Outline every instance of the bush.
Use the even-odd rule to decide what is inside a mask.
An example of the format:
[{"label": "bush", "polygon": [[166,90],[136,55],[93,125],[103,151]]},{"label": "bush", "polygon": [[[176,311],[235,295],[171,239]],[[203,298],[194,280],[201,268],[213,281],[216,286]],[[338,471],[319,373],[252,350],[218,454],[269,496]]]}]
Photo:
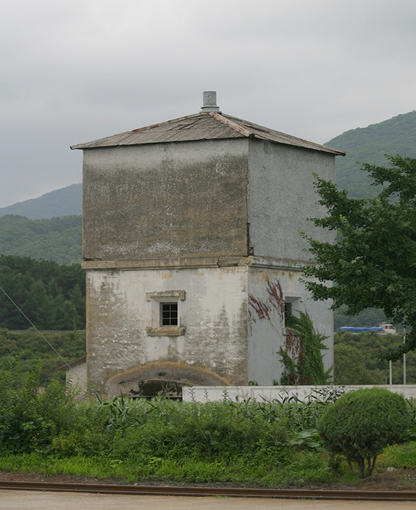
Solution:
[{"label": "bush", "polygon": [[344,395],[326,410],[318,425],[318,430],[325,447],[334,454],[340,454],[345,456],[352,472],[352,462],[357,463],[359,476],[363,477],[370,476],[373,471],[377,457],[387,445],[399,442],[403,439],[410,424],[410,417],[405,399],[401,396],[384,389],[373,388],[358,390]]},{"label": "bush", "polygon": [[43,394],[38,392],[40,373],[40,365],[32,372],[23,373],[20,365],[16,362],[10,365],[9,370],[0,372],[0,452],[23,453],[40,450],[47,451],[54,437],[60,434],[64,430],[71,430],[77,421],[76,406],[73,394],[63,385],[58,382],[51,383]]},{"label": "bush", "polygon": [[195,459],[230,459],[244,457],[246,461],[267,457],[270,462],[280,464],[286,462],[288,441],[285,419],[278,420],[270,419],[249,403],[235,404],[231,401],[209,402],[203,404],[165,401],[154,399],[150,404],[153,408],[153,412],[140,415],[141,425],[129,428],[123,432],[119,428],[112,442],[113,448],[112,455],[117,458],[169,458],[173,459],[191,457]]}]

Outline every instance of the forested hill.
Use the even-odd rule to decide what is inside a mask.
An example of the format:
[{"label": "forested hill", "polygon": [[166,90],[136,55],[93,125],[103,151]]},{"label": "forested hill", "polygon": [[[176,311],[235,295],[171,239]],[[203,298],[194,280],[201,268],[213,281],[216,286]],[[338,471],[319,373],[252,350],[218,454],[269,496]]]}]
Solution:
[{"label": "forested hill", "polygon": [[0,216],[0,254],[25,256],[40,260],[41,259],[50,260],[62,264],[80,263],[82,259],[82,216],[67,216],[59,218],[32,220],[22,216],[12,215]]},{"label": "forested hill", "polygon": [[360,170],[360,166],[355,162],[374,164],[384,166],[389,164],[383,154],[394,155],[399,155],[407,157],[416,158],[416,110],[405,114],[399,115],[383,122],[371,125],[365,128],[359,128],[348,131],[328,141],[325,145],[347,152],[347,157],[336,157],[336,165],[337,183],[340,188],[349,190],[349,196],[355,198],[371,198],[377,193],[376,188],[371,185],[371,181],[367,178],[366,173]]},{"label": "forested hill", "polygon": [[11,301],[7,298],[6,293],[15,302],[38,328],[44,330],[69,330],[85,328],[85,275],[79,264],[61,265],[51,261],[37,261],[26,257],[8,256],[0,255],[0,285],[2,290],[0,294],[0,328],[4,328],[16,330],[26,329],[31,326]]},{"label": "forested hill", "polygon": [[74,184],[69,186],[47,193],[38,198],[24,201],[6,207],[0,208],[0,217],[8,214],[21,215],[31,219],[45,219],[49,218],[76,215],[82,215],[82,184]]}]

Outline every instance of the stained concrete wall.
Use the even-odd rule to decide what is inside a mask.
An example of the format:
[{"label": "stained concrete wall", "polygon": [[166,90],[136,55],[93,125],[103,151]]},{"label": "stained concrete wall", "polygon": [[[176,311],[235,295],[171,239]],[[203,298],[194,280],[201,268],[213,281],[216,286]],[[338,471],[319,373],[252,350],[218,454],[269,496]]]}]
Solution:
[{"label": "stained concrete wall", "polygon": [[334,240],[334,234],[315,227],[307,218],[325,216],[325,209],[317,203],[318,198],[313,187],[313,172],[317,173],[321,178],[335,181],[335,157],[331,154],[253,139],[249,143],[249,206],[250,242],[254,255],[292,261],[306,261],[308,257],[303,250],[309,244],[299,235],[299,231],[303,231],[317,239],[325,242]]},{"label": "stained concrete wall", "polygon": [[155,144],[91,149],[84,151],[83,204],[83,259],[116,260],[132,260],[182,256],[229,255],[247,255],[247,233],[248,139]]},{"label": "stained concrete wall", "polygon": [[[196,269],[112,271],[87,271],[88,306],[87,311],[87,344],[88,378],[100,391],[114,393],[121,384],[124,388],[142,379],[160,379],[187,381],[197,384],[247,384],[247,267],[217,268]],[[146,299],[146,293],[155,293],[163,291],[185,291],[185,299],[178,301],[180,326],[185,328],[184,334],[177,336],[149,336],[147,328],[154,328],[157,308],[152,297]]]},{"label": "stained concrete wall", "polygon": [[[131,392],[140,380],[157,379],[181,382],[190,382],[195,385],[226,385],[247,384],[250,380],[262,385],[270,385],[280,380],[283,368],[278,353],[286,338],[284,321],[275,301],[270,300],[270,290],[277,282],[282,290],[281,299],[291,302],[293,311],[300,310],[308,312],[319,331],[327,336],[328,351],[323,351],[325,369],[331,368],[333,363],[333,342],[332,313],[328,309],[329,304],[311,301],[300,280],[300,271],[252,267],[250,259],[241,259],[241,265],[234,267],[220,267],[137,270],[88,271],[87,288],[89,305],[87,311],[87,333],[88,379],[104,393]],[[169,295],[184,297],[178,299],[179,321],[178,328],[159,329],[159,302],[170,300]],[[266,314],[257,314],[256,302],[262,303],[261,310],[268,310]]]},{"label": "stained concrete wall", "polygon": [[[307,218],[324,215],[313,189],[313,171],[325,179],[334,179],[334,156],[323,153],[252,139],[234,139],[90,149],[84,151],[84,186],[83,247],[88,288],[87,331],[88,377],[102,392],[130,391],[139,380],[159,378],[210,385],[246,384],[250,380],[269,385],[281,378],[282,366],[277,352],[285,341],[284,324],[274,309],[268,318],[255,318],[249,305],[251,299],[268,300],[268,282],[280,282],[284,299],[291,300],[294,310],[301,309],[308,312],[320,332],[329,336],[324,366],[329,369],[333,364],[332,337],[332,312],[328,311],[328,303],[312,302],[299,279],[301,275],[297,262],[307,259],[299,230],[303,230],[321,240],[333,240],[333,235],[314,228]],[[148,294],[168,291],[185,292],[187,298],[179,300],[181,326],[186,331],[156,332],[158,300]],[[227,257],[238,262],[223,262]]]},{"label": "stained concrete wall", "polygon": [[325,370],[332,368],[333,364],[333,312],[329,310],[330,302],[314,302],[301,281],[302,273],[297,269],[260,268],[252,267],[249,273],[248,282],[248,291],[249,295],[248,304],[248,351],[249,381],[254,381],[260,385],[271,385],[277,382],[280,383],[283,370],[283,366],[279,354],[280,349],[285,343],[287,337],[284,316],[284,302],[291,303],[293,313],[300,311],[307,312],[311,318],[317,330],[328,338],[323,342],[328,348],[321,351]]}]

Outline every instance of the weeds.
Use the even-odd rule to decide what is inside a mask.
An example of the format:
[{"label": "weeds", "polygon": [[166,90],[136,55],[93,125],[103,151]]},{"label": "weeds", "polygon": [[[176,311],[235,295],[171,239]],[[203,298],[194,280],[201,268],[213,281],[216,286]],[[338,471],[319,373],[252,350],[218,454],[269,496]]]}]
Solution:
[{"label": "weeds", "polygon": [[[233,401],[225,391],[220,401],[199,403],[195,401],[188,403],[159,398],[148,401],[143,399],[133,400],[122,396],[106,401],[95,398],[81,402],[63,385],[56,383],[49,386],[44,394],[37,393],[38,372],[23,375],[16,364],[0,375],[0,470],[17,471],[40,471],[46,474],[58,473],[91,476],[97,478],[119,478],[129,482],[147,478],[184,481],[200,483],[213,482],[247,483],[273,487],[302,485],[307,482],[325,482],[345,474],[344,463],[323,451],[321,442],[316,433],[317,425],[324,412],[343,392],[342,388],[314,392],[304,401],[284,393],[275,401],[249,399]],[[386,449],[385,458],[389,465],[416,466],[416,449],[412,442],[396,450]],[[395,465],[388,455],[399,459]],[[414,410],[415,404],[409,401],[409,406]]]}]

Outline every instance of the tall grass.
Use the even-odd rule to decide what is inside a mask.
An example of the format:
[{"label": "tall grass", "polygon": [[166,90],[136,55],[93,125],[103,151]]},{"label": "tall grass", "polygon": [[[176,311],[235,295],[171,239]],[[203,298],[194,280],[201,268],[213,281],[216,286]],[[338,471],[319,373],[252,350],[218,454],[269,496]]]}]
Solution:
[{"label": "tall grass", "polygon": [[200,482],[236,482],[274,486],[300,485],[308,481],[327,481],[338,475],[331,467],[335,463],[323,450],[316,432],[317,424],[324,411],[340,395],[336,389],[319,394],[313,394],[304,403],[295,397],[284,396],[274,401],[258,400],[231,401],[225,393],[222,401],[201,403],[195,402],[186,403],[159,398],[150,401],[128,399],[122,396],[104,402],[96,397],[80,402],[65,386],[54,383],[42,394],[36,393],[40,371],[24,375],[16,364],[0,375],[0,470],[40,471],[46,474],[58,473],[84,475],[98,478],[115,477],[131,482],[143,477]]}]

